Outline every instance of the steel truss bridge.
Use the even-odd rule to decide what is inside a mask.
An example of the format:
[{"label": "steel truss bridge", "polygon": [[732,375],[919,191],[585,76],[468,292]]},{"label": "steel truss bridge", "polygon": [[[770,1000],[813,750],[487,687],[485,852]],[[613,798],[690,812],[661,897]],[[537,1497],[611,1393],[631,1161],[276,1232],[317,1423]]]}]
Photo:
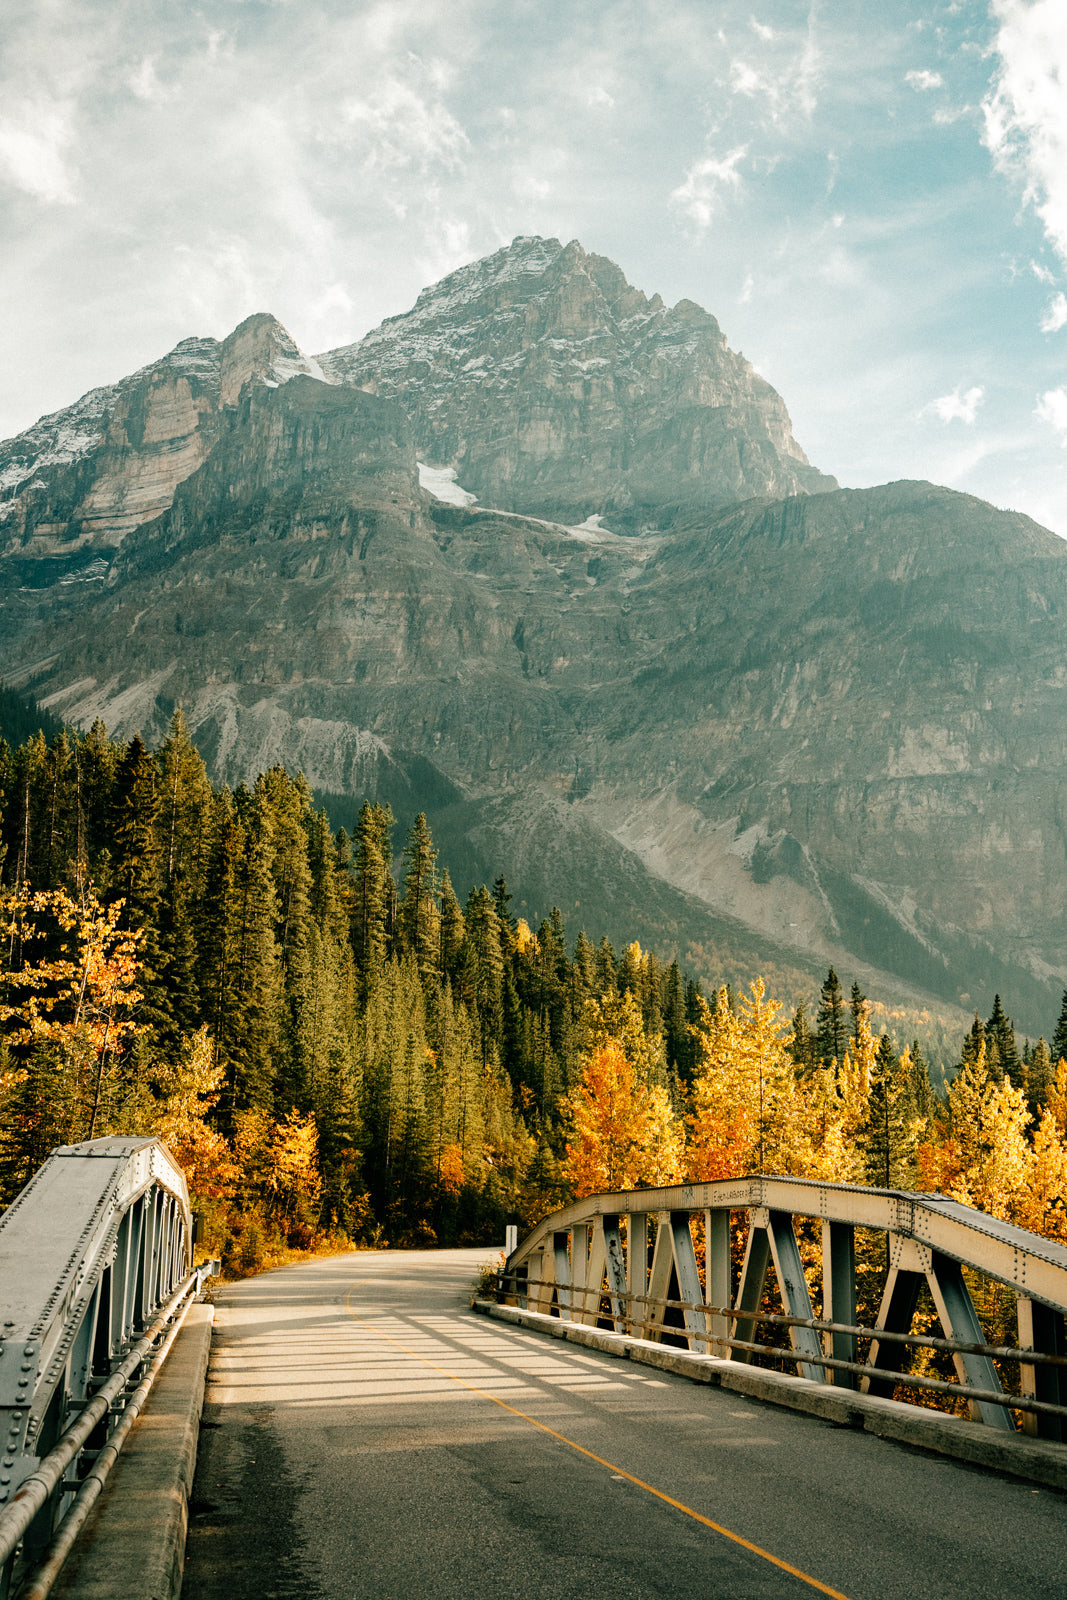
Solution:
[{"label": "steel truss bridge", "polygon": [[[751,1362],[755,1356],[786,1358],[807,1379],[891,1398],[901,1384],[967,1401],[970,1417],[994,1429],[1014,1434],[1018,1412],[1023,1430],[1051,1440],[1067,1441],[1067,1248],[944,1197],[766,1176],[598,1195],[576,1202],[546,1218],[511,1252],[499,1277],[499,1294],[524,1308],[646,1339],[675,1341],[702,1355]],[[997,1346],[987,1343],[966,1277],[975,1272],[1014,1292],[1019,1345]],[[857,1319],[857,1228],[880,1235],[886,1280],[874,1326],[860,1326]],[[902,1371],[914,1348],[948,1351],[952,1356],[958,1383]],[[923,1286],[928,1288],[944,1337],[912,1332]],[[815,1317],[800,1241],[822,1270],[821,1317]],[[738,1282],[734,1283],[732,1234],[747,1213],[747,1233]],[[997,1363],[1019,1362],[1020,1393],[1006,1393]],[[772,1263],[781,1310],[767,1312],[765,1298]],[[761,1326],[770,1331],[761,1343],[756,1336]]]},{"label": "steel truss bridge", "polygon": [[192,1223],[186,1180],[163,1143],[146,1138],[104,1138],[56,1150],[0,1219],[0,1600],[15,1592],[31,1600],[46,1594],[144,1399],[154,1373],[200,1285],[201,1273],[191,1273]]}]

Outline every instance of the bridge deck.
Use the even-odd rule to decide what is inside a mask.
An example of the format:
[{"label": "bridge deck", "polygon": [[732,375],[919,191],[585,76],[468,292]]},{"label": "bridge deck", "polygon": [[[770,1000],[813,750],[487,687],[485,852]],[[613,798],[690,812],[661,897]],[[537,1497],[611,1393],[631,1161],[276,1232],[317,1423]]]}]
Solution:
[{"label": "bridge deck", "polygon": [[1062,1496],[888,1444],[870,1436],[472,1317],[466,1305],[476,1268],[489,1251],[366,1252],[284,1270],[223,1289],[216,1307],[216,1336],[190,1525],[184,1600],[260,1600],[267,1594],[310,1600],[450,1600],[491,1589],[515,1600],[632,1600],[845,1595],[851,1600],[962,1600],[1016,1592],[1038,1600],[1067,1593]]}]

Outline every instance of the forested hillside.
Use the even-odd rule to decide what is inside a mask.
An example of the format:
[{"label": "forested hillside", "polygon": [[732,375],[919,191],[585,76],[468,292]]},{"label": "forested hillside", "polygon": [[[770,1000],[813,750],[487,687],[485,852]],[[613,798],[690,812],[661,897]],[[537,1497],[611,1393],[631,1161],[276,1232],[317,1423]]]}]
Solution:
[{"label": "forested hillside", "polygon": [[575,1193],[763,1170],[902,1188],[943,1189],[999,1214],[1062,1236],[1067,1185],[1067,1006],[1048,1044],[1019,1047],[998,996],[987,1025],[976,1019],[946,1100],[935,1095],[921,1051],[872,1036],[868,999],[829,974],[810,1024],[805,1006],[788,1019],[754,973],[748,994],[704,993],[678,969],[632,943],[620,953],[551,915],[534,929],[512,915],[505,873],[458,896],[422,815],[395,846],[389,808],[365,803],[353,836],[333,831],[302,778],[275,766],[235,792],[211,784],[178,712],[160,749],[111,741],[99,722],[87,735],[39,732],[13,748],[0,741],[0,1071],[0,1200],[9,1201],[54,1146],[109,1133],[159,1133],[185,1166],[210,1247],[238,1271],[314,1242],[494,1242],[509,1219],[527,1225]]}]

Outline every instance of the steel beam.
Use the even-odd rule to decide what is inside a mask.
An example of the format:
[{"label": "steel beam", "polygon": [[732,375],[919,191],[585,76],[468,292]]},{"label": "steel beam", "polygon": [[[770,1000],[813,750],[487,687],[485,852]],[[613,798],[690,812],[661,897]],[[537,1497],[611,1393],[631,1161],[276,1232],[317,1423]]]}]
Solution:
[{"label": "steel beam", "polygon": [[[747,1316],[738,1314],[734,1320],[735,1337],[745,1340],[753,1340],[758,1312],[762,1300],[770,1258],[770,1244],[767,1228],[767,1211],[760,1209],[753,1211],[746,1246],[736,1304],[736,1313],[751,1313]],[[750,1362],[752,1353],[747,1351],[735,1351],[735,1360]]]},{"label": "steel beam", "polygon": [[[701,1285],[688,1212],[674,1210],[670,1213],[669,1226],[680,1299],[693,1305],[701,1304]],[[707,1354],[706,1324],[703,1314],[697,1310],[686,1308],[683,1315],[689,1347],[701,1354]]]},{"label": "steel beam", "polygon": [[[703,1214],[705,1229],[705,1302],[711,1306],[726,1307],[732,1303],[732,1278],[730,1248],[731,1215],[729,1211],[715,1211],[705,1210]],[[728,1356],[727,1347],[720,1342],[730,1336],[730,1320],[722,1315],[708,1314],[706,1321],[707,1329],[711,1341],[709,1353],[722,1357]]]},{"label": "steel beam", "polygon": [[[823,1288],[823,1320],[855,1326],[856,1320],[855,1248],[855,1230],[851,1225],[824,1220],[822,1226]],[[857,1338],[852,1333],[834,1333],[825,1336],[827,1348],[825,1353],[837,1360],[855,1362],[857,1355]],[[856,1389],[858,1381],[856,1373],[831,1369],[828,1375],[831,1384]]]},{"label": "steel beam", "polygon": [[554,1232],[552,1244],[555,1288],[557,1312],[560,1319],[566,1321],[572,1320],[571,1273],[569,1251],[569,1235],[564,1229]]},{"label": "steel beam", "polygon": [[[934,1251],[927,1277],[942,1326],[947,1337],[966,1343],[983,1343],[984,1334],[959,1263]],[[953,1360],[960,1381],[979,1389],[1002,1391],[1001,1380],[991,1357],[969,1353],[954,1353]],[[969,1408],[973,1417],[998,1430],[1015,1433],[1016,1426],[1009,1410],[980,1401],[970,1401]]]},{"label": "steel beam", "polygon": [[[1020,1349],[1067,1357],[1067,1333],[1064,1314],[1021,1294],[1018,1299],[1018,1333]],[[1067,1367],[1021,1364],[1021,1388],[1023,1394],[1047,1403],[1067,1406]],[[1067,1441],[1067,1420],[1046,1414],[1023,1413],[1023,1426],[1025,1432],[1062,1442]]]},{"label": "steel beam", "polygon": [[[780,1292],[788,1313],[792,1316],[811,1319],[814,1315],[791,1215],[777,1210],[769,1210],[767,1232]],[[800,1355],[822,1356],[821,1340],[814,1330],[804,1327],[791,1327],[790,1342]],[[824,1383],[828,1380],[825,1369],[801,1360],[801,1374],[812,1381]]]},{"label": "steel beam", "polygon": [[627,1249],[626,1254],[628,1302],[628,1332],[641,1331],[633,1325],[645,1319],[646,1311],[643,1301],[648,1289],[648,1215],[643,1211],[632,1211],[627,1218]]}]

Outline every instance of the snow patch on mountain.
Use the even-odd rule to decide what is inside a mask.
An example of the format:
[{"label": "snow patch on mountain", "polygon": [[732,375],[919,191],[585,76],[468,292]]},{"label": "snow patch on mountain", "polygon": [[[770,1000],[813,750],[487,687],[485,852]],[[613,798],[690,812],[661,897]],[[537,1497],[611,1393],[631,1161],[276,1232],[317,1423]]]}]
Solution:
[{"label": "snow patch on mountain", "polygon": [[465,489],[456,481],[457,476],[454,468],[434,466],[423,462],[417,462],[420,487],[444,503],[460,507],[471,506],[477,504],[477,497]]}]

